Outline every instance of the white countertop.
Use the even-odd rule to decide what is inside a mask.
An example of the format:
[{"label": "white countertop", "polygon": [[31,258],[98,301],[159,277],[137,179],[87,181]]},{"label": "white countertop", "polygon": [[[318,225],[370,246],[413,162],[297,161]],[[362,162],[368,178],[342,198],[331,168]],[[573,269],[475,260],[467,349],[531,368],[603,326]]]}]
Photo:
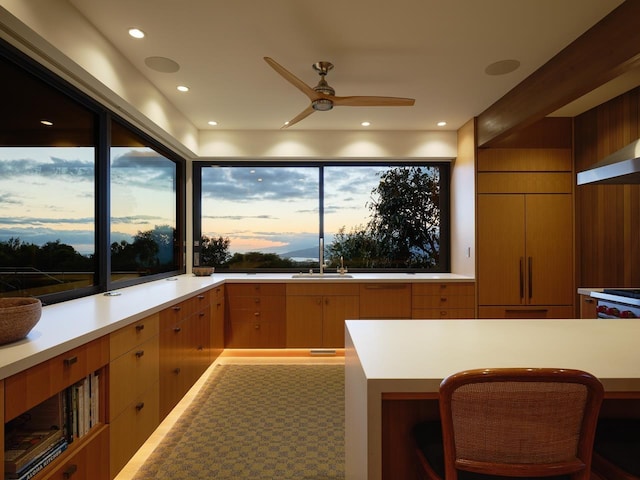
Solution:
[{"label": "white countertop", "polygon": [[548,367],[581,369],[590,372],[600,379],[607,392],[640,391],[640,349],[637,344],[640,337],[640,320],[579,319],[513,320],[347,320],[346,329],[355,351],[350,351],[347,341],[347,358],[356,355],[369,385],[376,384],[375,390],[382,392],[410,391],[421,392],[437,392],[440,383],[447,375],[466,369],[508,367]]},{"label": "white countertop", "polygon": [[118,296],[95,295],[43,307],[41,319],[25,339],[0,347],[0,380],[111,332],[181,301],[191,296],[223,283],[284,282],[399,282],[474,281],[474,278],[453,274],[408,274],[404,273],[362,274],[351,274],[354,278],[314,278],[292,279],[290,274],[215,274],[211,276],[198,277],[188,274],[116,290]]}]

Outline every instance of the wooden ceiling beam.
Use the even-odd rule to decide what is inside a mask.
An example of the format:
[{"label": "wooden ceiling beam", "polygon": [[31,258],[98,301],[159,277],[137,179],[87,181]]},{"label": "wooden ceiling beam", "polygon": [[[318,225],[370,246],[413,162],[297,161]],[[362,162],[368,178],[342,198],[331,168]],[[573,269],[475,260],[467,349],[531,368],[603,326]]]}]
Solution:
[{"label": "wooden ceiling beam", "polygon": [[520,128],[528,126],[629,70],[640,65],[640,0],[626,0],[609,14],[478,116],[477,132],[478,146],[485,147],[498,142]]}]

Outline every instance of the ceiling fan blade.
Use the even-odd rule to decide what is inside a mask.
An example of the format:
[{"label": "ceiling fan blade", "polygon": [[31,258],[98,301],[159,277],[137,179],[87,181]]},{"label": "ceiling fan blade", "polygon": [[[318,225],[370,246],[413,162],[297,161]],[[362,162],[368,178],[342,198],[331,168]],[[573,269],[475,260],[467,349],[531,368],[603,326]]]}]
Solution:
[{"label": "ceiling fan blade", "polygon": [[287,128],[297,123],[305,118],[311,114],[315,111],[312,107],[311,105],[304,110],[299,114],[291,120],[281,127],[282,129]]},{"label": "ceiling fan blade", "polygon": [[415,102],[415,99],[408,98],[394,97],[364,96],[350,96],[344,97],[328,96],[333,102],[335,106],[362,106],[366,107],[377,106],[413,106]]},{"label": "ceiling fan blade", "polygon": [[283,67],[275,61],[269,57],[264,57],[264,60],[278,73],[286,80],[297,88],[312,100],[319,98],[318,93],[305,83]]}]

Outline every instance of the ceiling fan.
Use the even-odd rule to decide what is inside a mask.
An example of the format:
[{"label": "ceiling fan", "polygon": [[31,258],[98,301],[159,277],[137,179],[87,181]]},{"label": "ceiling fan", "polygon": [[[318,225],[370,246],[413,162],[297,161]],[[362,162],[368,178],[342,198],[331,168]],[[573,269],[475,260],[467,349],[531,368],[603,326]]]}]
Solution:
[{"label": "ceiling fan", "polygon": [[264,57],[264,59],[272,68],[289,82],[310,98],[311,104],[298,115],[280,128],[286,128],[291,126],[305,118],[315,111],[326,111],[330,110],[335,106],[362,106],[366,107],[379,106],[413,106],[416,99],[393,97],[367,96],[351,96],[341,97],[335,96],[335,91],[326,81],[325,77],[329,71],[333,68],[333,64],[323,61],[312,64],[313,69],[317,71],[320,76],[320,80],[316,86],[312,88],[298,78],[275,61],[269,57]]}]

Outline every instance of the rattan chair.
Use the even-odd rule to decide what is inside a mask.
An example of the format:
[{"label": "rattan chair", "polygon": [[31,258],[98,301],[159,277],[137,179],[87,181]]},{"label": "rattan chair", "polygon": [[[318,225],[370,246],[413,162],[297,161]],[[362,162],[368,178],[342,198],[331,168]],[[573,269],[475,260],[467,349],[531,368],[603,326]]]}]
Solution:
[{"label": "rattan chair", "polygon": [[596,431],[592,464],[592,470],[600,477],[609,480],[640,480],[640,419],[617,419],[612,418],[601,420],[598,424]]},{"label": "rattan chair", "polygon": [[589,480],[595,429],[603,394],[603,386],[595,377],[583,371],[559,369],[534,369],[512,368],[475,370],[457,373],[445,379],[440,386],[440,422],[424,422],[414,428],[419,471],[422,478],[437,480],[484,479],[491,477],[541,477],[562,476],[576,480]]}]

